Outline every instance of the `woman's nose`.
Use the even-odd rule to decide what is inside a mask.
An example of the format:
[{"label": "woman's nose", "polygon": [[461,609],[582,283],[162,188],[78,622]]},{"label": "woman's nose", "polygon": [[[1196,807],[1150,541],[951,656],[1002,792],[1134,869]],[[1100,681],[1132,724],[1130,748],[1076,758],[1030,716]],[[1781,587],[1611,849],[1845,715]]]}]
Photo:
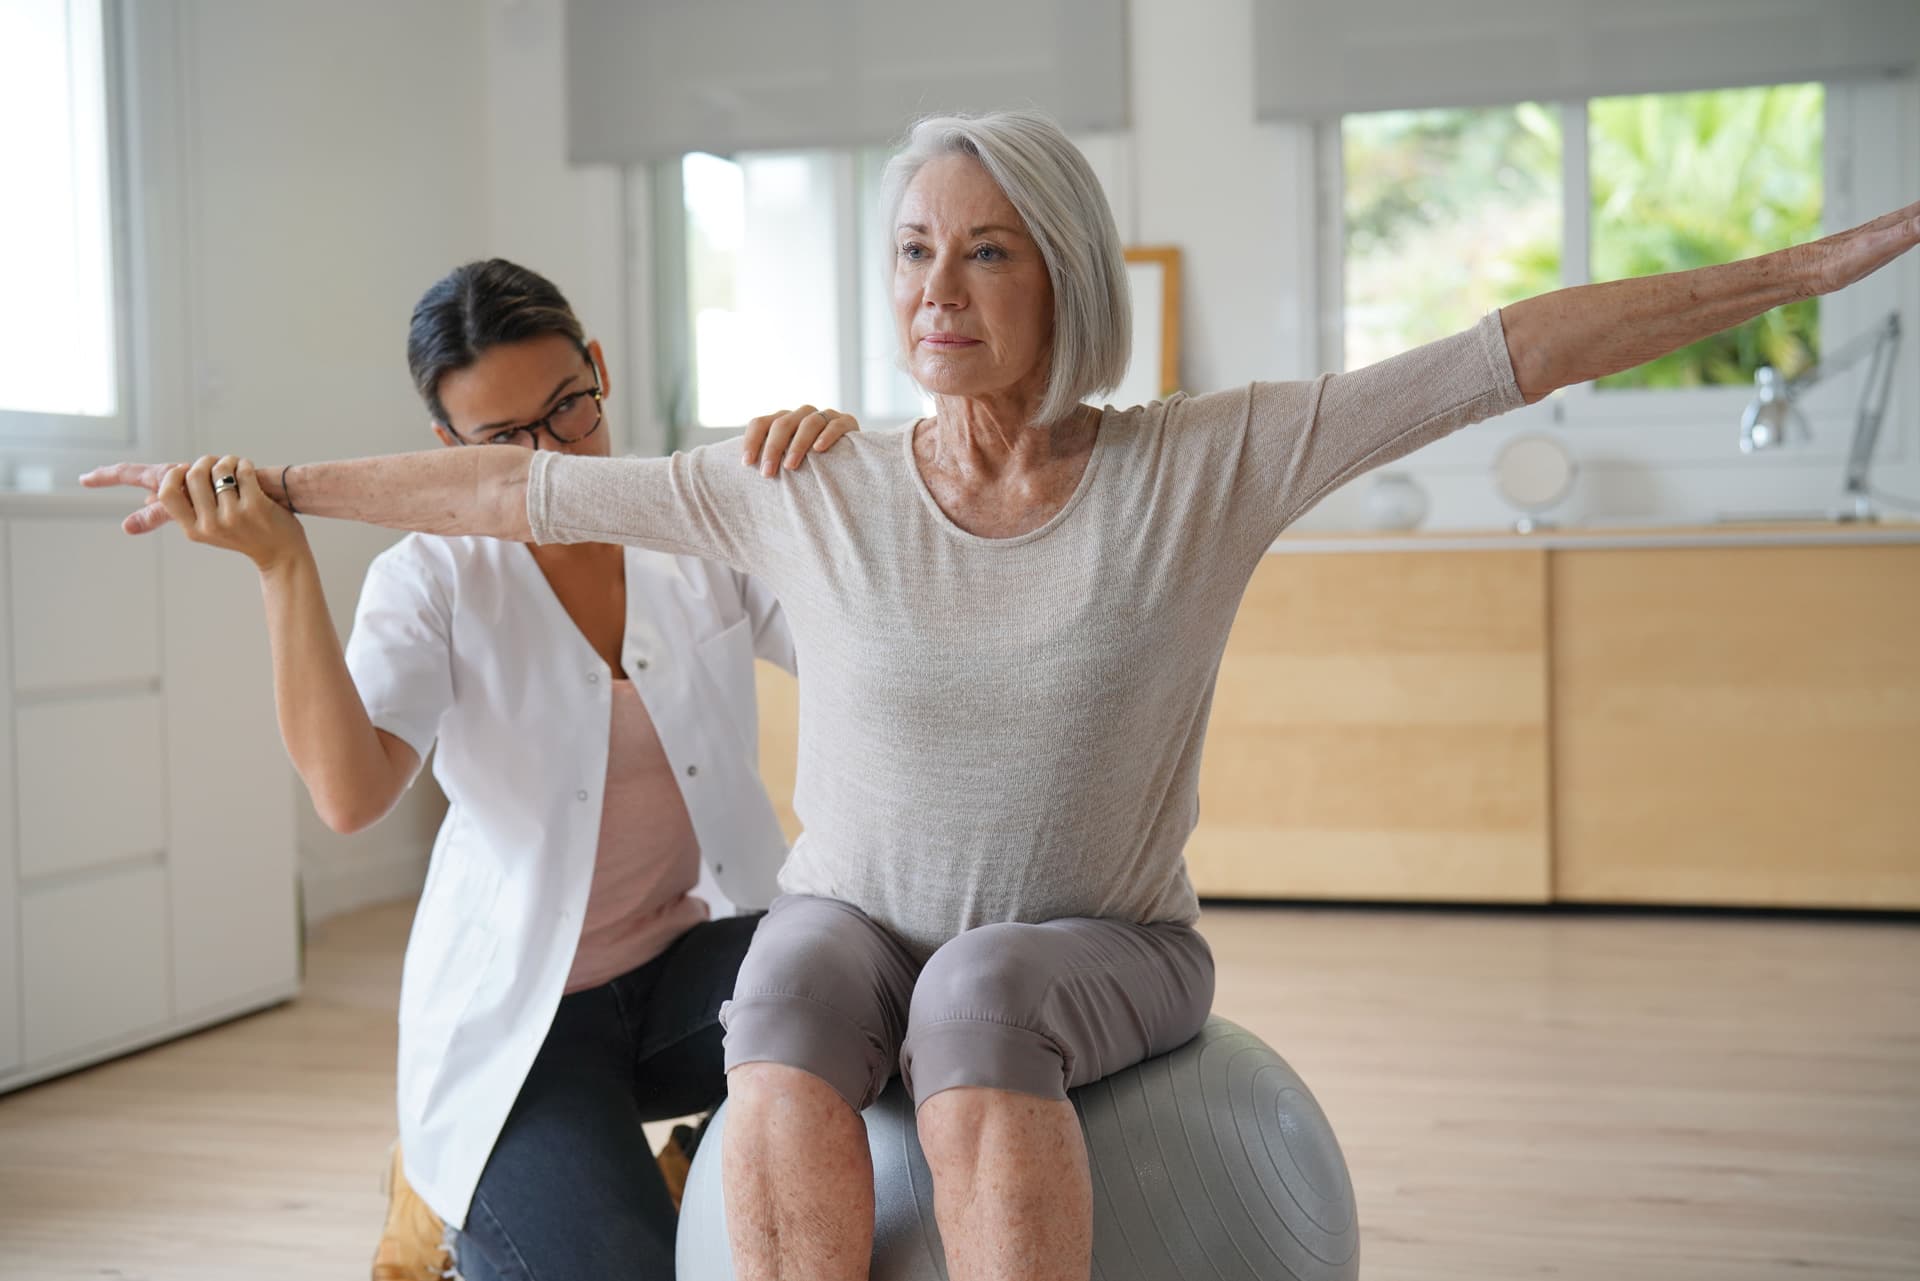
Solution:
[{"label": "woman's nose", "polygon": [[943,264],[937,264],[928,274],[923,291],[923,304],[934,309],[960,306],[964,301],[964,293],[960,285],[959,272]]}]

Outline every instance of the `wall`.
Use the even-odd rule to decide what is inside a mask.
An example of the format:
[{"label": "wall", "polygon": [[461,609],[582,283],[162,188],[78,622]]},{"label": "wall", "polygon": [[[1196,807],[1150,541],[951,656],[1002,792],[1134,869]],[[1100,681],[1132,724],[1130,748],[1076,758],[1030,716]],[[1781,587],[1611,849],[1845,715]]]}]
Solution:
[{"label": "wall", "polygon": [[[403,360],[407,320],[419,292],[451,266],[487,248],[482,31],[463,0],[420,0],[404,5],[352,0],[321,6],[260,5],[239,0],[193,0],[180,8],[189,269],[185,272],[191,365],[188,453],[236,451],[264,461],[349,457],[433,445]],[[339,837],[321,825],[299,788],[301,862],[308,918],[417,889],[443,803],[429,778],[412,790],[389,819],[355,838]],[[322,521],[307,522],[336,623],[346,633],[367,563],[393,539],[385,531]],[[248,687],[234,697],[270,699],[270,689]]]},{"label": "wall", "polygon": [[[194,330],[191,452],[236,450],[264,460],[357,456],[434,445],[403,363],[407,317],[421,290],[455,264],[478,256],[509,256],[555,279],[607,350],[613,381],[610,417],[623,444],[633,438],[622,404],[638,404],[625,371],[634,366],[627,328],[626,185],[617,171],[574,169],[565,160],[560,0],[420,0],[404,5],[358,0],[319,6],[265,6],[229,0],[190,0],[182,5],[187,217],[192,242],[188,292]],[[363,834],[343,838],[323,826],[300,790],[300,843],[308,920],[417,890],[445,800],[425,775],[390,817]],[[373,528],[308,522],[336,623],[346,635],[366,565],[393,537]]]}]

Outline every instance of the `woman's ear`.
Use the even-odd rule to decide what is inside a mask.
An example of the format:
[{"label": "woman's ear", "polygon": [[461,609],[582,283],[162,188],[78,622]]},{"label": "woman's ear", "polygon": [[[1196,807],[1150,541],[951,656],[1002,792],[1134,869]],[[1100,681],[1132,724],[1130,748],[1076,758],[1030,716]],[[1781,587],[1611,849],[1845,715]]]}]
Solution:
[{"label": "woman's ear", "polygon": [[601,344],[596,338],[587,344],[586,351],[597,373],[603,397],[610,398],[612,389]]},{"label": "woman's ear", "polygon": [[443,446],[454,446],[459,443],[446,426],[436,421],[430,421],[430,425],[434,433]]}]

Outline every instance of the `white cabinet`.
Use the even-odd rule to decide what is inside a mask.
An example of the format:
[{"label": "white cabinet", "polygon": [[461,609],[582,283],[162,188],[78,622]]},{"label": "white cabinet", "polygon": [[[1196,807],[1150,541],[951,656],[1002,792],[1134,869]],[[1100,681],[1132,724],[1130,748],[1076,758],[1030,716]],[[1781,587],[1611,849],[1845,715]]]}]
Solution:
[{"label": "white cabinet", "polygon": [[133,858],[159,855],[166,847],[167,775],[160,694],[150,691],[127,695],[82,697],[41,703],[22,696],[14,714],[14,740],[17,746],[19,874],[23,884]]},{"label": "white cabinet", "polygon": [[162,571],[167,587],[162,643],[167,675],[166,759],[170,762],[167,844],[169,855],[175,1001],[182,1010],[213,1010],[282,992],[298,970],[298,944],[293,777],[280,743],[272,693],[272,670],[256,572],[244,559],[171,539],[162,548]]},{"label": "white cabinet", "polygon": [[54,516],[11,521],[9,548],[12,596],[11,627],[14,644],[14,687],[27,695],[92,686],[151,683],[161,676],[159,546],[155,537],[129,538],[111,518]]},{"label": "white cabinet", "polygon": [[167,972],[166,872],[157,862],[75,881],[25,889],[20,896],[25,1061],[55,1063],[95,1048],[111,1052],[131,1038],[164,1033],[171,1011]]},{"label": "white cabinet", "polygon": [[133,540],[118,529],[125,503],[119,495],[0,495],[0,850],[0,1092],[288,998],[297,990],[299,945],[292,779],[278,740],[257,578],[243,559],[190,546],[172,531]]}]

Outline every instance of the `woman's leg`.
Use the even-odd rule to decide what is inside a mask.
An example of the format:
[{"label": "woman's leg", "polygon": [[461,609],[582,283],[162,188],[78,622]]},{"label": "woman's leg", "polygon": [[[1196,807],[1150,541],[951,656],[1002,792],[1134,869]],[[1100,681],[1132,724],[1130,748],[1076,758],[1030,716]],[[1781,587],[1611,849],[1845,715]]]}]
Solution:
[{"label": "woman's leg", "polygon": [[610,984],[565,997],[490,1157],[456,1243],[456,1265],[465,1281],[544,1281],[564,1277],[653,1279],[673,1276],[675,1213],[644,1132],[631,1081],[633,1045]]},{"label": "woman's leg", "polygon": [[874,1222],[873,1176],[862,1112],[892,1075],[916,967],[898,941],[850,905],[825,899],[791,896],[778,901],[760,926],[726,1015],[729,1110],[724,1133],[723,1176],[736,1275],[743,1281],[803,1278],[807,1281],[864,1281],[868,1274]]},{"label": "woman's leg", "polygon": [[1091,1180],[1084,1140],[1066,1091],[1175,1048],[1200,1031],[1211,1005],[1214,975],[1211,954],[1197,932],[1182,926],[1141,926],[1112,921],[1068,920],[1036,925],[999,924],[964,933],[930,959],[915,990],[902,1064],[916,1100],[919,1136],[934,1179],[936,1213],[953,1281],[1086,1281],[1091,1267]]},{"label": "woman's leg", "polygon": [[755,928],[755,918],[729,918],[697,925],[652,962],[600,987],[566,997],[483,1175],[456,1253],[466,1281],[545,1281],[575,1277],[669,1281],[674,1275],[675,1209],[641,1123],[688,1115],[716,1105],[725,1093],[718,1011],[731,990]]}]

